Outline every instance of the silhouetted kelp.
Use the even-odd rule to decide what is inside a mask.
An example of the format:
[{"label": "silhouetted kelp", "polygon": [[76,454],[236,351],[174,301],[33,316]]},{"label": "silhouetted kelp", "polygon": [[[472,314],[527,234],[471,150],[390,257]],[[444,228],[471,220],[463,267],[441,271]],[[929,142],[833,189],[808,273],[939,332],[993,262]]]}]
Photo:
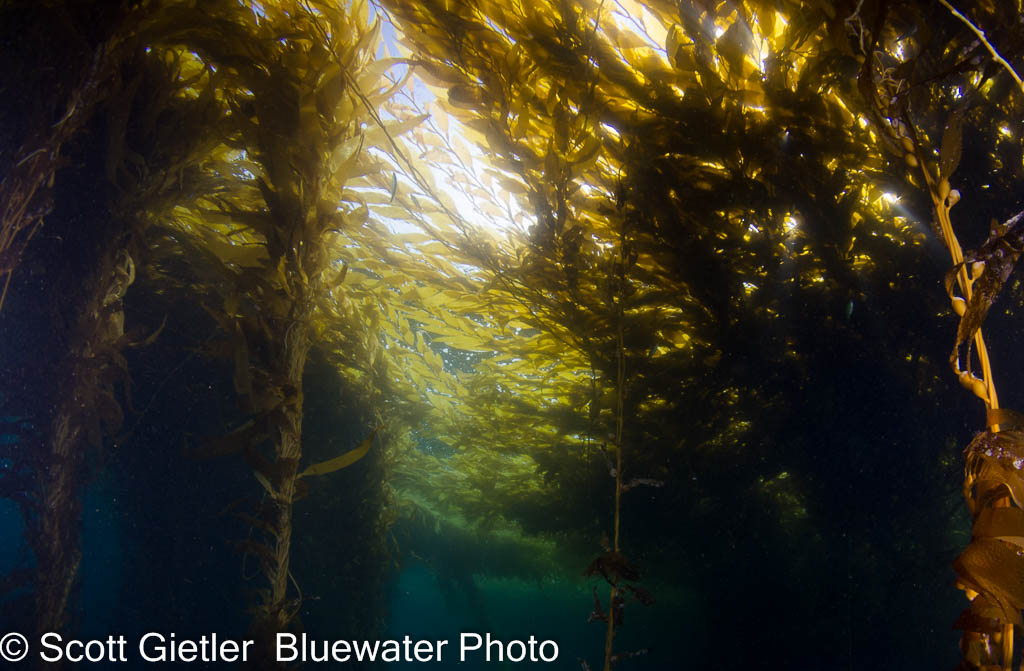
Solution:
[{"label": "silhouetted kelp", "polygon": [[[620,14],[604,3],[388,2],[415,56],[374,61],[378,27],[365,3],[149,2],[133,48],[150,75],[122,69],[89,150],[89,169],[114,184],[118,194],[91,221],[129,222],[143,231],[126,258],[153,277],[157,293],[173,285],[216,321],[211,378],[238,401],[200,442],[197,455],[242,455],[236,463],[252,490],[240,518],[252,532],[237,544],[246,556],[255,557],[267,589],[258,592],[254,627],[264,634],[298,626],[304,604],[320,607],[293,587],[316,574],[343,593],[382,564],[385,523],[395,522],[397,555],[420,541],[434,566],[449,560],[445,583],[469,589],[473,569],[502,575],[544,575],[544,561],[566,561],[577,547],[614,528],[588,573],[611,588],[606,611],[595,588],[594,618],[606,624],[605,669],[631,655],[614,652],[611,643],[627,602],[650,603],[628,556],[717,597],[746,604],[703,614],[719,643],[742,629],[758,655],[773,632],[736,623],[777,616],[787,654],[817,660],[832,653],[829,636],[854,640],[865,655],[885,649],[904,616],[882,595],[930,579],[919,556],[938,556],[948,529],[941,444],[952,413],[927,414],[942,404],[929,336],[936,303],[921,298],[929,271],[914,218],[886,204],[893,173],[923,168],[922,178],[943,219],[959,195],[947,180],[960,161],[980,175],[960,134],[984,125],[976,106],[1012,112],[973,35],[952,30],[921,4],[800,2],[646,4],[641,22],[664,32],[655,43],[621,24]],[[470,222],[446,220],[454,209],[429,185],[439,155],[471,156],[446,133],[432,135],[453,114],[494,162],[467,192],[487,202],[485,180],[522,195],[534,225],[504,241],[474,234]],[[951,284],[977,277],[974,296],[953,297],[961,320],[956,358],[966,384],[994,406],[994,387],[971,370],[972,340],[1021,247],[1009,232],[959,261]],[[115,283],[130,276],[121,247],[90,256],[84,285],[102,305],[92,326],[69,323],[61,363],[89,358],[72,329],[116,336],[132,305]],[[1015,513],[987,512],[1007,496],[989,482],[1014,478],[1016,438],[994,432],[968,449],[980,509],[978,536],[1016,530]],[[310,440],[307,348],[323,345],[324,364],[345,379],[346,393],[367,403],[341,436]],[[94,412],[76,425],[89,449],[110,439],[127,408],[116,349],[93,366],[66,367],[94,379],[100,388],[68,387]],[[962,560],[977,597],[963,621],[986,635],[987,647],[998,633],[990,621],[1009,618],[1017,590],[975,555]],[[832,568],[805,571],[815,555],[846,557],[851,573],[874,581],[861,595],[842,592],[863,622],[830,615],[833,605],[792,587],[799,580],[831,581]],[[63,104],[42,121],[43,140],[32,135],[9,173],[9,186],[54,182],[54,195],[73,201],[40,147],[71,125]],[[789,601],[749,599],[741,543],[771,549],[763,564],[777,594],[789,588]],[[443,90],[436,108],[383,109],[416,71]],[[50,205],[46,192],[13,229],[12,245],[0,248],[0,272],[8,272]],[[1012,45],[1019,29],[1007,9],[977,10]],[[941,123],[915,133],[903,103],[927,115],[952,111]],[[915,398],[916,416],[944,420],[915,430],[898,403]],[[401,428],[429,427],[431,447],[408,440]],[[330,500],[352,503],[357,512],[334,517],[324,512]],[[337,469],[329,478],[344,488],[310,487],[310,476]],[[54,235],[66,235],[59,206],[45,221]],[[938,34],[942,46],[934,59],[914,55]],[[905,485],[882,493],[872,489],[898,471]],[[387,416],[389,450],[370,448]],[[396,503],[382,512],[386,467]],[[316,517],[326,534],[309,522],[306,534],[294,510]],[[399,234],[385,222],[404,221],[421,232]],[[883,146],[900,157],[897,171],[881,160]],[[821,449],[821,418],[829,418],[829,451]],[[620,499],[639,484],[662,487]],[[627,549],[620,548],[619,525],[628,529]],[[1009,150],[999,163],[1019,169]]]}]

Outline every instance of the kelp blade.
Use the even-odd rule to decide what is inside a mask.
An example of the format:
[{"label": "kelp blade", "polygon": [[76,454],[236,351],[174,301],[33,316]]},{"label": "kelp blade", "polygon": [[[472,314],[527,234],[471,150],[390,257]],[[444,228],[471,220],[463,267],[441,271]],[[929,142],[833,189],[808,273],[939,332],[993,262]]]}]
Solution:
[{"label": "kelp blade", "polygon": [[368,452],[376,435],[384,426],[382,425],[373,431],[370,435],[359,447],[332,459],[311,465],[302,472],[298,477],[327,474],[347,467],[364,457]]}]

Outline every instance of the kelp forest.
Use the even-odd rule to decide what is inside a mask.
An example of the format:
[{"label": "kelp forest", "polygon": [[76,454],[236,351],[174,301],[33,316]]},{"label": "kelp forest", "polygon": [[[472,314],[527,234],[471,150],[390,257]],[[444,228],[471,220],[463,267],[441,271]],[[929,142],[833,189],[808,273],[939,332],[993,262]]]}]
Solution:
[{"label": "kelp forest", "polygon": [[1024,250],[1024,18],[1019,0],[123,0],[0,0],[0,657],[13,668],[395,668],[710,669],[1024,669],[1024,349],[1014,345],[1024,311],[1024,285],[1014,266]]}]

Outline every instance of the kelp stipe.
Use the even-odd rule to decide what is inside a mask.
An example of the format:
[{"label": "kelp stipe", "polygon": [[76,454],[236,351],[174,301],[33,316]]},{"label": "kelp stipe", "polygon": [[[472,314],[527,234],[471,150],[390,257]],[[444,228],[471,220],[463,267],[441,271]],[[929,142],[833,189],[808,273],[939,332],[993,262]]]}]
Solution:
[{"label": "kelp stipe", "polygon": [[310,347],[327,329],[321,307],[344,280],[344,273],[331,272],[332,244],[340,231],[364,224],[368,211],[348,187],[353,180],[381,167],[369,152],[376,144],[364,129],[367,117],[349,76],[377,92],[380,74],[363,76],[377,47],[378,25],[356,10],[350,15],[328,3],[286,2],[256,10],[224,1],[180,10],[180,29],[163,37],[167,44],[182,44],[218,72],[218,91],[230,107],[228,141],[206,165],[210,178],[222,181],[220,190],[187,212],[177,222],[191,249],[208,264],[205,306],[229,340],[234,367],[233,383],[242,411],[251,419],[242,435],[218,443],[220,451],[243,451],[265,496],[254,517],[254,536],[243,548],[257,558],[267,584],[259,590],[251,627],[261,649],[249,663],[274,666],[273,640],[276,633],[293,629],[302,598],[290,569],[294,505],[311,476],[343,468],[368,453],[376,430],[357,451],[302,470],[303,376]]},{"label": "kelp stipe", "polygon": [[[612,534],[610,544],[605,536],[602,541],[604,553],[592,561],[584,573],[586,577],[602,577],[607,584],[609,592],[607,610],[603,609],[595,587],[594,592],[594,608],[588,620],[599,620],[606,625],[604,646],[603,671],[611,671],[618,661],[645,654],[645,650],[619,654],[615,653],[614,642],[616,631],[625,623],[625,607],[628,599],[635,599],[644,605],[650,605],[655,600],[647,591],[635,584],[641,578],[640,571],[623,555],[621,526],[622,514],[622,496],[630,487],[623,478],[626,465],[624,440],[628,375],[628,354],[624,339],[626,317],[624,307],[629,297],[636,292],[630,281],[630,274],[636,263],[635,247],[628,227],[637,217],[625,215],[625,191],[620,188],[616,218],[621,225],[617,248],[617,258],[609,270],[610,277],[603,278],[606,285],[612,322],[615,326],[614,345],[614,432],[612,446],[601,446],[608,460],[609,474],[614,480]],[[598,407],[599,399],[595,397],[591,399],[592,407]],[[581,659],[581,666],[585,669],[590,667]]]},{"label": "kelp stipe", "polygon": [[[190,188],[190,168],[202,147],[210,119],[205,104],[179,97],[177,62],[160,50],[146,49],[142,37],[151,14],[137,7],[114,9],[82,18],[74,8],[57,5],[41,11],[42,18],[51,10],[67,19],[59,24],[74,34],[46,45],[54,57],[76,62],[85,59],[83,72],[68,71],[70,80],[52,90],[63,113],[43,132],[30,130],[22,148],[35,141],[43,146],[24,157],[6,174],[0,191],[4,212],[3,254],[24,255],[46,269],[39,289],[23,284],[21,301],[38,300],[37,318],[48,323],[48,335],[36,346],[39,368],[32,384],[21,387],[20,402],[36,406],[38,437],[31,439],[34,449],[19,454],[19,466],[33,468],[37,479],[36,495],[25,505],[29,543],[36,557],[35,626],[39,632],[64,631],[81,559],[81,497],[93,465],[101,462],[101,448],[115,444],[129,403],[129,373],[123,350],[151,342],[156,332],[136,339],[125,333],[126,296],[149,255],[146,229],[181,198],[181,190]],[[76,165],[55,173],[63,152],[74,159]],[[99,35],[91,34],[93,20],[104,27]]]},{"label": "kelp stipe", "polygon": [[[1020,107],[1021,91],[1001,88],[1007,99],[993,99],[996,80],[1021,80],[972,21],[943,0],[942,4],[959,19],[953,42],[942,45],[940,54],[926,42],[918,46],[922,51],[894,70],[885,68],[897,60],[882,39],[913,10],[901,4],[877,9],[872,23],[861,27],[860,38],[866,54],[857,83],[886,148],[901,158],[911,180],[928,193],[934,216],[931,228],[948,250],[954,264],[944,279],[951,306],[959,321],[949,362],[961,385],[986,404],[985,429],[976,435],[964,451],[964,497],[974,522],[971,541],[954,563],[958,586],[971,602],[954,624],[961,631],[962,671],[1009,671],[1018,657],[1024,597],[1024,418],[1018,413],[1000,407],[982,325],[992,305],[1011,276],[1024,247],[1024,211],[999,224],[993,220],[988,238],[977,250],[964,252],[954,229],[952,213],[962,198],[978,198],[978,193],[961,194],[953,185],[964,151],[965,129],[975,131],[972,138],[979,139],[982,121],[973,108]],[[1020,36],[1016,10],[992,6],[976,13],[984,22],[1014,24]],[[919,83],[910,81],[916,65],[935,74]],[[924,130],[930,121],[941,129],[941,134]],[[971,60],[962,59],[962,54],[973,50],[979,55]],[[930,102],[915,110],[911,103]]]},{"label": "kelp stipe", "polygon": [[[116,429],[122,411],[111,387],[120,374],[117,349],[123,317],[121,300],[128,284],[114,279],[119,255],[122,269],[132,263],[123,248],[123,229],[114,223],[84,235],[87,246],[84,275],[54,272],[47,278],[55,295],[39,296],[38,313],[60,315],[50,321],[49,349],[36,371],[52,369],[61,382],[25,384],[20,390],[21,402],[32,407],[32,423],[40,428],[22,437],[24,443],[15,463],[20,470],[31,469],[35,482],[30,495],[18,500],[30,531],[28,539],[36,557],[34,627],[37,632],[64,631],[81,556],[78,522],[88,447],[101,443],[103,428]],[[120,64],[132,50],[129,21],[123,12],[110,13],[103,34],[86,37],[85,21],[65,7],[22,8],[5,5],[0,12],[3,21],[24,31],[17,39],[11,35],[8,48],[25,50],[8,56],[10,82],[29,76],[32,65],[54,71],[53,87],[24,86],[21,111],[32,110],[36,114],[21,120],[22,137],[14,138],[18,150],[4,157],[4,172],[0,183],[0,273],[2,277],[1,310],[14,274],[23,258],[38,252],[40,231],[59,198],[69,197],[56,173],[77,140],[80,151],[96,111],[109,94]],[[43,36],[61,35],[70,45],[67,50],[50,49]],[[81,217],[106,217],[94,208],[82,208]],[[50,25],[58,15],[65,19],[57,25]]]}]

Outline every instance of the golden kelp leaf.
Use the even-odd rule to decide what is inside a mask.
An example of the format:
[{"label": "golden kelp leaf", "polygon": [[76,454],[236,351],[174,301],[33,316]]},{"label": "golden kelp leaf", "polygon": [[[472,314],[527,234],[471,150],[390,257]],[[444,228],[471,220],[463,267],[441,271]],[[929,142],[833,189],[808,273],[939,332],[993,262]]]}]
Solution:
[{"label": "golden kelp leaf", "polygon": [[420,76],[430,85],[442,87],[447,85],[464,83],[466,77],[455,68],[447,64],[433,61],[423,60],[417,62]]},{"label": "golden kelp leaf", "polygon": [[[368,0],[353,0],[351,11],[351,16],[355,19],[354,24],[360,28],[367,25],[369,14],[369,5]],[[379,17],[375,19],[370,31],[361,38],[360,42],[368,36],[372,38],[367,41],[371,44],[376,44],[377,40],[376,35],[380,29],[380,21]]]},{"label": "golden kelp leaf", "polygon": [[384,79],[384,75],[390,70],[398,65],[406,65],[410,63],[409,59],[389,57],[376,60],[363,68],[359,73],[356,79],[358,88],[366,94],[378,88],[383,84],[391,84],[389,80]]},{"label": "golden kelp leaf", "polygon": [[965,482],[964,495],[972,515],[978,510],[984,507],[993,501],[1008,496],[1010,492],[1002,480],[988,477],[974,479],[968,478]]},{"label": "golden kelp leaf", "polygon": [[152,344],[160,336],[167,324],[167,314],[165,314],[160,326],[152,333],[140,341],[127,344],[128,347],[144,347]]},{"label": "golden kelp leaf", "polygon": [[1007,408],[991,408],[987,411],[986,418],[986,424],[990,427],[997,425],[1004,431],[1010,429],[1024,429],[1024,414],[1015,411]]},{"label": "golden kelp leaf", "polygon": [[335,173],[337,179],[341,182],[346,181],[357,174],[355,168],[366,137],[361,133],[358,137],[353,137],[338,145],[331,153],[329,165],[331,172]]},{"label": "golden kelp leaf", "polygon": [[254,471],[253,473],[257,480],[265,489],[272,499],[276,500],[280,500],[280,495],[266,477],[258,471]]},{"label": "golden kelp leaf", "polygon": [[399,120],[387,120],[383,122],[384,127],[376,126],[366,134],[367,141],[371,147],[380,147],[384,148],[389,147],[390,142],[389,138],[393,139],[407,132],[429,118],[429,114],[422,114]]},{"label": "golden kelp leaf", "polygon": [[[399,91],[403,88],[408,86],[408,84],[411,80],[413,72],[412,68],[408,68],[403,75],[395,80],[388,88],[382,89],[380,93],[367,95],[366,99],[373,107],[378,108],[388,101]],[[383,81],[390,82],[390,78]]]},{"label": "golden kelp leaf", "polygon": [[[968,482],[973,482],[977,492],[976,497],[971,497],[970,492],[966,492],[969,504],[984,506],[993,495],[998,496],[1003,484],[1018,507],[1024,504],[1024,459],[1020,455],[1021,443],[1017,442],[989,440],[980,442],[977,438],[971,444],[978,451],[969,451],[966,460],[966,466],[969,477]],[[983,432],[980,436],[984,436],[990,432]]]},{"label": "golden kelp leaf", "polygon": [[963,611],[954,625],[954,629],[984,632],[994,632],[999,630],[998,621],[1000,613],[998,606],[983,595],[979,595],[971,602],[971,606]]},{"label": "golden kelp leaf", "polygon": [[570,162],[578,164],[584,164],[596,157],[598,153],[602,148],[602,142],[600,137],[596,135],[588,135],[587,137],[568,158]]},{"label": "golden kelp leaf", "polygon": [[677,24],[673,24],[667,32],[665,43],[666,54],[671,64],[675,65],[676,61],[676,53],[680,45],[686,38],[682,28]]},{"label": "golden kelp leaf", "polygon": [[614,23],[609,23],[604,26],[603,31],[617,48],[622,51],[650,46],[648,42],[640,36],[627,29],[621,29]]},{"label": "golden kelp leaf", "polygon": [[949,179],[955,171],[959,164],[962,151],[963,109],[957,109],[950,114],[942,136],[940,154],[940,177]]},{"label": "golden kelp leaf", "polygon": [[756,12],[758,26],[761,34],[770,39],[775,36],[775,29],[776,17],[774,8],[769,7],[765,8],[758,8]]},{"label": "golden kelp leaf", "polygon": [[333,63],[328,65],[320,78],[320,82],[316,90],[316,105],[320,113],[326,118],[331,118],[334,114],[344,92],[346,85],[344,73],[338,64]]},{"label": "golden kelp leaf", "polygon": [[1024,605],[1024,558],[1019,555],[1016,546],[994,539],[979,538],[974,540],[954,562],[954,567],[959,575],[968,582],[979,587],[976,591],[991,598],[1002,609],[1002,622],[1022,625],[1021,612]]},{"label": "golden kelp leaf", "polygon": [[384,424],[373,431],[367,439],[357,448],[332,459],[312,465],[306,468],[298,477],[327,474],[347,467],[364,457],[368,452],[371,446],[374,437],[384,426]]},{"label": "golden kelp leaf", "polygon": [[999,508],[984,508],[973,525],[972,534],[976,538],[996,538],[1024,548],[1024,510],[1013,507],[1001,507]]},{"label": "golden kelp leaf", "polygon": [[348,263],[343,263],[342,267],[330,282],[329,286],[333,288],[338,287],[343,284],[347,275],[349,267]]},{"label": "golden kelp leaf", "polygon": [[524,105],[516,116],[513,128],[513,137],[516,139],[522,139],[526,137],[530,127],[530,112],[529,107]]},{"label": "golden kelp leaf", "polygon": [[240,242],[235,244],[230,238],[216,234],[200,223],[192,228],[202,237],[205,247],[221,261],[228,264],[234,264],[241,267],[252,267],[257,266],[267,258],[266,247],[261,244]]},{"label": "golden kelp leaf", "polygon": [[719,55],[728,63],[730,75],[734,77],[743,77],[744,59],[750,48],[750,30],[737,19],[732,24],[718,40],[717,45]]},{"label": "golden kelp leaf", "polygon": [[483,105],[486,100],[486,94],[483,88],[469,84],[459,84],[450,88],[448,92],[448,98],[449,104],[466,109],[477,109]]}]

